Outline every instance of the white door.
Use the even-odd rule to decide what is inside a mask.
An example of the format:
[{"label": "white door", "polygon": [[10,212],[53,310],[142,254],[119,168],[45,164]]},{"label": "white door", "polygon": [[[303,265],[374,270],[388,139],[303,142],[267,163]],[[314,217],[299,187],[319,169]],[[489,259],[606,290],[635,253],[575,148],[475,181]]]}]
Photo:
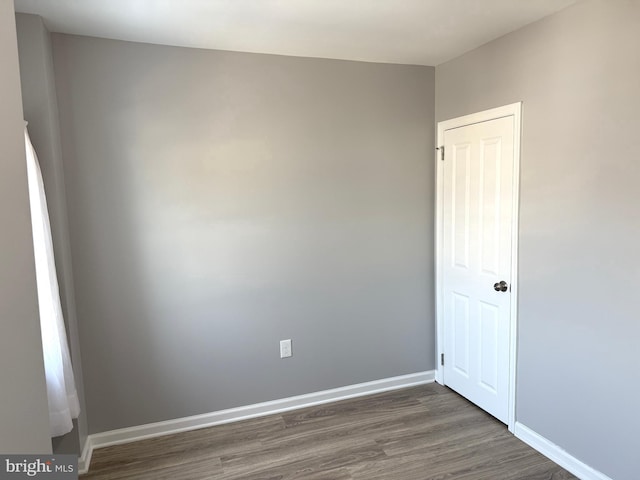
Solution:
[{"label": "white door", "polygon": [[505,423],[510,421],[511,370],[512,326],[512,286],[514,270],[512,261],[515,211],[514,198],[514,177],[516,170],[516,116],[511,115],[466,125],[441,129],[445,160],[440,160],[440,200],[441,223],[439,261],[439,288],[442,337],[443,383]]}]

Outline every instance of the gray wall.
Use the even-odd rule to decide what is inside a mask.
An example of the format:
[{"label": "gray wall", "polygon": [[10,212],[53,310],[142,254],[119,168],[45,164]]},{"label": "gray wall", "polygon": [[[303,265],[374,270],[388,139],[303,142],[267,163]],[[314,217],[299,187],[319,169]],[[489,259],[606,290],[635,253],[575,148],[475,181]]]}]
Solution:
[{"label": "gray wall", "polygon": [[0,0],[0,101],[0,208],[0,266],[0,370],[0,452],[5,454],[16,453],[51,453],[48,412],[39,321],[31,227],[27,186],[20,84],[13,0]]},{"label": "gray wall", "polygon": [[[434,334],[432,288],[433,154],[434,68],[403,66],[173,48],[56,34],[53,39],[76,295],[90,433],[233,407],[434,368]],[[280,360],[278,341],[292,337],[294,357]]]},{"label": "gray wall", "polygon": [[639,478],[638,441],[640,396],[637,341],[640,336],[637,288],[640,284],[639,160],[640,60],[636,46],[640,44],[640,1],[586,1],[436,68],[436,117],[438,121],[513,102],[524,101],[521,173],[519,350],[516,419],[568,451],[577,458],[617,480]]},{"label": "gray wall", "polygon": [[80,444],[84,444],[87,434],[79,343],[75,306],[67,216],[65,187],[63,173],[58,114],[54,76],[52,51],[50,35],[39,16],[23,14],[16,14],[16,23],[24,117],[29,123],[28,127],[31,140],[37,153],[43,176],[49,210],[63,312],[67,329],[77,387],[81,405],[81,415],[77,423],[77,428],[65,436],[54,439],[54,453],[80,453]]}]

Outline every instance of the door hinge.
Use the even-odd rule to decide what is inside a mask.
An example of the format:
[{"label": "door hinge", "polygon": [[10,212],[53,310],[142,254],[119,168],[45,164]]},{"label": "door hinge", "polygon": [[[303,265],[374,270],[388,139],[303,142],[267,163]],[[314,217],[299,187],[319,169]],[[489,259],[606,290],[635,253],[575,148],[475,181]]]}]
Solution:
[{"label": "door hinge", "polygon": [[445,147],[443,146],[439,147],[437,147],[436,150],[438,150],[440,153],[440,160],[443,161],[445,160]]},{"label": "door hinge", "polygon": [[440,360],[441,362],[441,366],[444,366],[444,353],[441,353]]}]

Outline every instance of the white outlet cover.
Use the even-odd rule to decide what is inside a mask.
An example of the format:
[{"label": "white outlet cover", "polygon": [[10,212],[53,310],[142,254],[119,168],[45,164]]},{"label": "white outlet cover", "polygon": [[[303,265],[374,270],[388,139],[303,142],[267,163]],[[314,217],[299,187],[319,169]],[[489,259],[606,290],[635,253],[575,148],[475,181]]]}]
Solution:
[{"label": "white outlet cover", "polygon": [[280,358],[287,358],[292,356],[292,343],[291,339],[287,339],[285,340],[281,340],[280,343]]}]

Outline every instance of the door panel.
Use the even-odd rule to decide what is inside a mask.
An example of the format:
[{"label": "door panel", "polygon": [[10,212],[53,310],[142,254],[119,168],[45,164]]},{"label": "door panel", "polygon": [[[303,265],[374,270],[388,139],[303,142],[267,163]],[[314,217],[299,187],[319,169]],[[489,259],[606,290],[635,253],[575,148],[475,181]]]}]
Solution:
[{"label": "door panel", "polygon": [[469,366],[469,301],[468,297],[452,292],[454,305],[453,310],[454,328],[452,333],[454,337],[453,341],[454,351],[453,357],[455,370],[461,375],[468,378],[470,369]]},{"label": "door panel", "polygon": [[502,280],[511,284],[512,195],[514,164],[514,118],[510,116],[444,131],[444,144],[446,155],[443,168],[442,223],[442,287],[445,366],[444,383],[504,422],[508,421],[509,387],[509,362],[511,299],[510,291],[495,291],[494,284]]}]

